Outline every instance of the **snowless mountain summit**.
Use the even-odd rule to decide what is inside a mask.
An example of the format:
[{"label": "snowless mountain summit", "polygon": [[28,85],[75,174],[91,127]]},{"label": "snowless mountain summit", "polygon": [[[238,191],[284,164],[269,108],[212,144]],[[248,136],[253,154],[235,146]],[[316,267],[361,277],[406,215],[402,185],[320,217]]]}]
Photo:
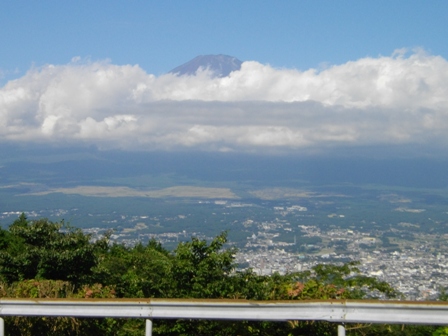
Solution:
[{"label": "snowless mountain summit", "polygon": [[220,55],[201,55],[196,57],[188,62],[181,65],[171,70],[169,73],[175,74],[179,76],[187,75],[194,76],[199,69],[207,69],[212,72],[214,77],[224,77],[228,76],[231,72],[240,70],[242,62],[236,58],[231,56],[219,54]]}]

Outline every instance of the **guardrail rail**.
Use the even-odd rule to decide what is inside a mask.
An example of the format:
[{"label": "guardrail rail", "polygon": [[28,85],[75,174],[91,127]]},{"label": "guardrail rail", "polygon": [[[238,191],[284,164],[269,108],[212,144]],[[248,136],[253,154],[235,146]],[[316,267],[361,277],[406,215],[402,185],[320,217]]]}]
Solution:
[{"label": "guardrail rail", "polygon": [[[371,300],[322,300],[300,301],[265,301],[189,299],[40,299],[0,299],[0,317],[11,316],[81,317],[102,318],[140,318],[146,320],[146,336],[152,335],[152,321],[158,319],[203,319],[226,320],[258,320],[271,321],[310,320],[325,321],[339,323],[338,330],[338,336],[345,336],[345,329],[342,323],[367,323],[448,325],[448,302],[381,301]],[[4,336],[4,322],[0,318],[0,336]]]}]

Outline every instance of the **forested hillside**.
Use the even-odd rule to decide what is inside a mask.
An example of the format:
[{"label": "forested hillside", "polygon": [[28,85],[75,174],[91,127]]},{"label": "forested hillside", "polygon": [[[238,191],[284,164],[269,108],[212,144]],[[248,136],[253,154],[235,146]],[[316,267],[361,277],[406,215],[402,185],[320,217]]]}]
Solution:
[{"label": "forested hillside", "polygon": [[[389,298],[400,297],[398,293],[386,283],[357,274],[356,264],[334,265],[319,265],[310,271],[284,275],[260,276],[250,271],[238,271],[234,259],[235,249],[226,245],[227,233],[222,233],[209,242],[193,238],[189,241],[181,243],[172,251],[168,251],[155,241],[129,247],[122,244],[110,244],[107,234],[94,242],[89,235],[62,222],[54,222],[44,219],[29,221],[23,213],[7,230],[0,229],[0,296],[4,298],[213,298],[263,300],[346,299],[371,298],[382,292]],[[158,335],[336,335],[336,325],[325,322],[291,321],[287,323],[261,322],[234,322],[178,320],[155,320],[153,334]],[[144,335],[144,320],[108,319],[38,318],[9,317],[5,319],[7,335]],[[423,326],[369,325],[348,325],[346,335],[420,335],[443,334],[442,328]]]}]

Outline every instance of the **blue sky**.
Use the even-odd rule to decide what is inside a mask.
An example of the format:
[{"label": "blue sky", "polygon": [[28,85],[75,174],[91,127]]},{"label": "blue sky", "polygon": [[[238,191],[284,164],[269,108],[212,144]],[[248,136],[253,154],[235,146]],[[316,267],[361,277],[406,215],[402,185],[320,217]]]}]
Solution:
[{"label": "blue sky", "polygon": [[[448,24],[448,1],[442,1],[171,1],[0,1],[0,141],[5,142],[81,145],[92,145],[102,148],[161,150],[185,150],[308,153],[332,152],[336,149],[382,147],[425,148],[415,155],[425,155],[429,149],[438,152],[448,147]],[[206,70],[193,77],[177,77],[165,73],[200,54],[228,54],[244,61],[241,69],[224,78],[213,78]]]},{"label": "blue sky", "polygon": [[160,75],[200,54],[228,54],[244,60],[253,60],[276,67],[297,68],[302,70],[318,67],[323,63],[338,64],[368,56],[390,55],[395,49],[421,47],[433,54],[448,58],[448,47],[446,40],[448,33],[448,2],[442,1],[250,1],[150,1],[19,1],[0,1],[0,27],[1,59],[0,68],[4,74],[3,82],[27,71],[32,65],[65,64],[76,56],[96,60],[109,59],[115,64],[138,64],[149,73]]}]

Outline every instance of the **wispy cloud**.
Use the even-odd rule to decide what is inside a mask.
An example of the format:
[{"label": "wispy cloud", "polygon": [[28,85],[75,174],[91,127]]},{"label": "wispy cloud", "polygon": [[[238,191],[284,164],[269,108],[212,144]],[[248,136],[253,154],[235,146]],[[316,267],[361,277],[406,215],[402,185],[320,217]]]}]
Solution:
[{"label": "wispy cloud", "polygon": [[400,50],[389,57],[365,58],[317,70],[278,69],[252,61],[243,63],[241,70],[225,78],[211,78],[206,71],[190,77],[167,74],[158,77],[147,73],[137,65],[118,66],[107,62],[84,62],[77,59],[66,65],[50,65],[30,70],[22,77],[7,83],[0,91],[0,138],[4,141],[30,141],[80,143],[88,143],[115,148],[134,149],[170,149],[188,148],[223,151],[263,151],[267,149],[292,150],[333,146],[362,146],[396,144],[412,144],[427,145],[448,143],[448,62],[444,58],[416,51],[408,55]]}]

